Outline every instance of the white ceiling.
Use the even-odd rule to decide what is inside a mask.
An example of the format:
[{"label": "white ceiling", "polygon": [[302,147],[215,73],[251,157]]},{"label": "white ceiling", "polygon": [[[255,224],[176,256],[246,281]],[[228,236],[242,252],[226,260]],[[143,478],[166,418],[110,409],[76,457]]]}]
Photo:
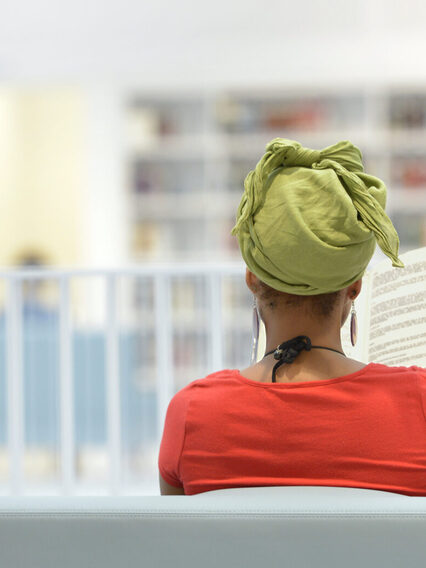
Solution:
[{"label": "white ceiling", "polygon": [[72,0],[2,0],[0,26],[0,80],[4,83],[41,82],[98,81],[131,82],[153,85],[173,84],[192,85],[211,85],[253,83],[284,83],[384,81],[419,81],[426,77],[425,38],[426,2],[414,0],[304,0],[297,2],[286,0],[218,0],[211,2],[196,0],[156,0],[149,2],[138,0]]}]

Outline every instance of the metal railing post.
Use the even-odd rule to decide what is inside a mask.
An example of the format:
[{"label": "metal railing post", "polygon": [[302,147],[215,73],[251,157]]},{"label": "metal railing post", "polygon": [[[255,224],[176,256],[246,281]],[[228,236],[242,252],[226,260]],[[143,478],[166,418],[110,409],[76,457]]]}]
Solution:
[{"label": "metal railing post", "polygon": [[211,336],[210,363],[212,369],[221,369],[223,361],[222,323],[222,291],[221,287],[222,281],[222,275],[219,273],[213,273],[207,276],[208,280],[209,310]]},{"label": "metal railing post", "polygon": [[73,372],[73,337],[71,321],[70,298],[70,276],[64,274],[60,278],[59,333],[60,389],[60,425],[61,433],[60,437],[61,443],[61,467],[62,477],[61,479],[62,491],[64,495],[70,495],[74,494],[75,475],[75,451],[74,428],[74,395]]},{"label": "metal railing post", "polygon": [[164,273],[155,274],[154,288],[155,292],[155,323],[156,345],[157,381],[157,431],[161,437],[168,404],[173,395],[174,376],[173,367],[173,343],[171,319],[171,303],[170,274]]},{"label": "metal railing post", "polygon": [[109,450],[110,478],[110,493],[116,495],[120,493],[121,489],[121,420],[120,405],[121,401],[120,390],[119,355],[119,339],[117,315],[117,278],[115,274],[110,274],[107,276],[106,313],[107,317],[106,319],[107,339],[106,343],[107,397],[108,444]]},{"label": "metal railing post", "polygon": [[24,432],[25,423],[24,410],[23,359],[22,315],[22,281],[17,275],[8,276],[7,284],[6,325],[7,349],[7,402],[9,460],[10,489],[12,495],[19,495],[23,493],[23,457],[25,445]]}]

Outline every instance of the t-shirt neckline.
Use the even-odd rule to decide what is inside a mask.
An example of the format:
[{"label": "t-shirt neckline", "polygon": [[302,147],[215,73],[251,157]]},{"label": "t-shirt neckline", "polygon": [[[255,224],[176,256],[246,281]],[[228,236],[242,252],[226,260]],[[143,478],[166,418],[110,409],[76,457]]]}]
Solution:
[{"label": "t-shirt neckline", "polygon": [[288,388],[300,388],[313,387],[337,383],[353,379],[360,377],[370,370],[374,363],[370,362],[361,369],[352,373],[325,380],[303,381],[293,383],[283,382],[285,383],[261,382],[253,380],[246,377],[241,374],[239,369],[231,369],[234,373],[237,379],[250,385],[267,388],[269,387]]}]

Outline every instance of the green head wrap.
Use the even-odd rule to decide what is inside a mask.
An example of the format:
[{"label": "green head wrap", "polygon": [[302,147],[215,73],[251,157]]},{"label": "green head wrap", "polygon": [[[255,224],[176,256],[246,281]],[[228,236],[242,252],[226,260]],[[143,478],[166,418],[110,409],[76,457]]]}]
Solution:
[{"label": "green head wrap", "polygon": [[386,187],[380,179],[364,173],[361,151],[349,141],[342,141],[321,150],[311,150],[292,140],[276,138],[266,145],[266,152],[253,171],[249,172],[244,183],[245,190],[238,208],[236,223],[230,234],[237,235],[241,252],[247,266],[260,280],[277,290],[298,295],[316,295],[341,290],[362,277],[374,252],[377,241],[381,249],[392,261],[392,266],[404,268],[404,264],[398,258],[399,240],[396,230],[384,210],[386,202]]}]

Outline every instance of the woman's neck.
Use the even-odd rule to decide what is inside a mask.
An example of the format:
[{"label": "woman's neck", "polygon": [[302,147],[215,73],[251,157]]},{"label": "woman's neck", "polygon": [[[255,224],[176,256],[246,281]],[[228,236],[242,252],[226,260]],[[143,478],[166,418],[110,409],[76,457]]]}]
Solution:
[{"label": "woman's neck", "polygon": [[266,332],[266,342],[265,353],[275,350],[277,346],[300,335],[309,337],[312,345],[331,348],[339,351],[343,351],[341,341],[340,326],[330,324],[326,327],[322,326],[316,326],[300,324],[295,323],[291,328],[288,324],[283,326],[281,321],[278,325],[265,324]]}]

